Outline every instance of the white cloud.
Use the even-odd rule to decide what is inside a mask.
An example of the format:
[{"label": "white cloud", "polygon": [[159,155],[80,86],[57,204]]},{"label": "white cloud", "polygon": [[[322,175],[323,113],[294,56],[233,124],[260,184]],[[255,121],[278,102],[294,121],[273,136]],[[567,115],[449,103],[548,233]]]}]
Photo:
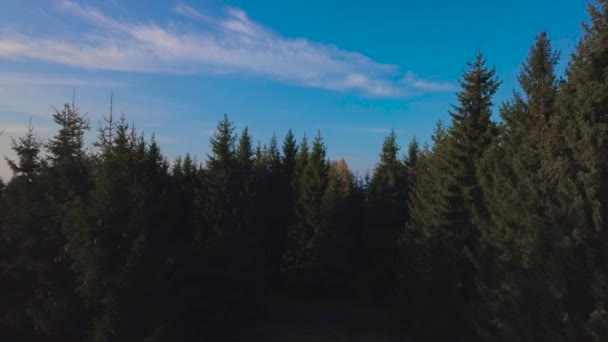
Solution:
[{"label": "white cloud", "polygon": [[446,82],[440,82],[421,79],[415,74],[411,72],[407,72],[403,80],[404,83],[409,85],[415,88],[420,90],[429,92],[446,91],[452,91],[456,89],[454,85],[450,83]]},{"label": "white cloud", "polygon": [[357,131],[369,133],[384,134],[388,134],[390,131],[390,129],[386,128],[361,128]]},{"label": "white cloud", "polygon": [[322,126],[322,130],[337,131],[343,131],[356,132],[374,134],[380,134],[387,135],[392,129],[398,134],[402,133],[402,130],[397,130],[393,128],[373,127],[363,127],[341,126]]},{"label": "white cloud", "polygon": [[120,82],[101,80],[80,78],[66,77],[58,75],[39,75],[28,73],[6,72],[0,71],[0,86],[28,85],[45,86],[77,86],[88,87],[113,88],[126,87],[128,84]]},{"label": "white cloud", "polygon": [[[74,77],[57,74],[40,74],[17,72],[10,72],[0,71],[0,115],[6,115],[10,113],[19,113],[30,116],[50,118],[53,111],[52,105],[59,106],[67,101],[71,101],[76,90],[76,102],[81,103],[81,98],[90,98],[92,93],[100,93],[98,88],[103,88],[102,94],[110,94],[111,90],[129,87],[127,83],[101,79],[87,75]],[[91,101],[87,99],[84,104],[88,108],[106,108],[104,103],[102,107],[97,100],[93,107]]]},{"label": "white cloud", "polygon": [[[0,132],[11,137],[15,138],[24,134],[28,131],[28,123],[10,123],[8,124],[0,124]],[[34,130],[38,136],[45,136],[51,131],[49,127],[41,126],[37,126],[36,124],[32,123]]]},{"label": "white cloud", "polygon": [[246,13],[239,9],[228,8],[223,17],[210,17],[183,3],[174,7],[173,11],[186,18],[198,20],[203,28],[196,29],[192,26],[175,24],[163,26],[158,24],[133,22],[125,19],[115,19],[97,9],[80,5],[72,1],[64,0],[59,3],[62,10],[82,19],[83,34],[79,38],[30,36],[14,32],[0,32],[0,57],[41,60],[85,69],[182,74],[236,73],[253,75],[295,85],[347,92],[353,92],[374,97],[402,97],[414,91],[448,91],[448,84],[422,80],[403,73],[397,65],[379,63],[357,52],[344,50],[332,45],[314,42],[304,38],[287,38],[248,17]]},{"label": "white cloud", "polygon": [[203,20],[210,20],[211,18],[205,15],[193,8],[184,3],[180,3],[174,7],[173,11],[178,14],[192,19]]}]

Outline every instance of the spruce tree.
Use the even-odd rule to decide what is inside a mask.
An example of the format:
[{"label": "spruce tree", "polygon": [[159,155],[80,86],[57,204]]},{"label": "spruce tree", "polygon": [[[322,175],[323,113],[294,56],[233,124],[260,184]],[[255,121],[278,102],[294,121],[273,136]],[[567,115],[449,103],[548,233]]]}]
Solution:
[{"label": "spruce tree", "polygon": [[406,168],[408,176],[413,174],[417,164],[420,154],[420,146],[418,140],[414,137],[409,144],[407,154],[404,161],[404,164]]},{"label": "spruce tree", "polygon": [[46,222],[50,216],[45,199],[45,190],[41,171],[43,164],[40,154],[43,143],[38,139],[30,122],[26,136],[11,140],[11,147],[17,156],[17,160],[6,159],[13,176],[8,185],[2,189],[0,224],[0,246],[1,250],[0,277],[3,291],[8,294],[0,310],[0,328],[4,337],[16,340],[34,340],[41,337],[49,339],[59,337],[63,331],[57,329],[60,325],[61,319],[69,319],[69,315],[62,315],[62,309],[53,306],[54,296],[47,292],[54,268],[53,261],[57,247],[49,239],[52,235]]},{"label": "spruce tree", "polygon": [[608,81],[606,77],[608,66],[608,1],[599,0],[596,5],[589,5],[590,23],[585,25],[582,39],[578,45],[566,73],[566,80],[559,89],[558,114],[551,117],[551,130],[547,149],[551,163],[541,166],[541,174],[546,180],[546,188],[550,193],[547,210],[550,222],[567,237],[569,258],[564,264],[566,282],[566,293],[564,301],[568,321],[573,327],[573,338],[582,341],[586,340],[601,341],[608,339],[608,277],[608,247],[605,227],[608,213],[608,120],[606,115],[608,103]]},{"label": "spruce tree", "polygon": [[357,206],[355,195],[355,179],[345,160],[341,158],[336,162],[332,162],[329,169],[327,187],[323,197],[322,208],[324,215],[324,223],[320,231],[319,242],[319,266],[321,270],[320,280],[324,283],[326,289],[337,295],[353,289],[352,281],[357,270],[355,269],[358,237],[358,232],[356,228],[357,218],[356,212],[361,209]]},{"label": "spruce tree", "polygon": [[254,183],[254,153],[252,145],[252,138],[249,134],[247,126],[245,127],[240,135],[237,147],[235,152],[236,172],[234,181],[238,192],[235,204],[239,213],[240,225],[252,230],[254,212],[253,203],[255,194]]},{"label": "spruce tree", "polygon": [[369,201],[368,227],[365,233],[365,239],[368,243],[369,253],[371,260],[372,277],[377,283],[379,293],[394,285],[392,277],[396,259],[397,240],[407,221],[407,199],[406,170],[404,165],[399,158],[399,152],[400,148],[397,142],[397,136],[394,130],[391,130],[383,142],[380,159],[371,178],[368,191]]},{"label": "spruce tree", "polygon": [[233,123],[225,115],[223,120],[219,124],[213,136],[210,140],[211,148],[211,153],[208,157],[207,164],[205,172],[203,193],[199,193],[199,201],[204,209],[204,220],[209,223],[211,231],[200,233],[204,234],[201,238],[203,242],[208,240],[212,241],[232,234],[238,229],[237,224],[238,218],[236,217],[235,204],[237,194],[236,183],[236,161],[235,148],[236,138],[234,131]]},{"label": "spruce tree", "polygon": [[46,142],[47,155],[46,162],[45,177],[49,182],[49,189],[47,194],[53,214],[48,220],[52,227],[52,242],[56,246],[55,269],[49,291],[58,295],[57,301],[62,303],[57,306],[63,306],[70,317],[66,321],[67,329],[78,332],[73,326],[86,327],[91,323],[91,317],[83,313],[83,304],[76,293],[78,278],[77,253],[82,247],[82,228],[86,223],[86,204],[91,189],[90,162],[85,145],[85,134],[90,128],[88,119],[76,109],[74,103],[70,105],[66,103],[61,111],[56,110],[52,117],[55,123],[59,128],[57,134]]},{"label": "spruce tree", "polygon": [[481,296],[488,282],[486,271],[492,263],[485,237],[489,234],[487,223],[489,219],[478,174],[478,169],[485,151],[491,143],[496,130],[490,119],[493,96],[500,83],[496,78],[494,69],[487,68],[482,54],[478,53],[474,62],[468,64],[469,68],[460,79],[461,90],[457,95],[459,103],[451,110],[452,124],[446,134],[440,126],[435,135],[435,145],[423,172],[418,175],[412,206],[412,224],[407,235],[412,235],[412,249],[420,251],[412,277],[420,277],[420,287],[428,288],[417,294],[426,300],[426,304],[441,305],[445,308],[441,314],[427,312],[415,297],[422,319],[427,325],[431,319],[445,328],[441,331],[423,331],[434,338],[452,336],[471,339],[481,338],[486,333],[487,323]]},{"label": "spruce tree", "polygon": [[290,180],[294,177],[295,171],[297,164],[297,159],[299,148],[296,141],[295,137],[291,129],[290,129],[284,139],[282,147],[282,151],[283,155],[282,158],[283,172],[286,178]]},{"label": "spruce tree", "polygon": [[[207,166],[203,174],[203,185],[197,201],[202,207],[202,220],[204,225],[198,235],[199,243],[200,267],[204,267],[202,276],[206,281],[206,292],[203,297],[207,307],[201,307],[201,318],[205,323],[209,333],[232,335],[238,332],[229,330],[231,324],[253,323],[252,317],[255,313],[255,303],[257,292],[263,288],[257,267],[262,264],[260,249],[261,234],[252,223],[249,197],[252,189],[247,189],[244,183],[252,165],[251,141],[247,134],[241,140],[237,150],[233,124],[225,114],[211,140],[211,153],[208,157]],[[217,310],[209,310],[215,306]]]},{"label": "spruce tree", "polygon": [[320,133],[315,137],[310,154],[308,150],[307,141],[304,137],[300,146],[298,158],[299,171],[296,190],[296,222],[288,231],[288,238],[291,246],[287,256],[287,261],[290,269],[294,271],[311,271],[318,266],[319,245],[323,232],[324,224],[326,223],[323,211],[323,198],[327,185],[328,180],[329,164],[326,158],[326,148]]},{"label": "spruce tree", "polygon": [[133,244],[143,238],[141,228],[134,219],[139,205],[132,180],[143,177],[136,169],[138,141],[132,141],[124,116],[117,125],[109,119],[107,131],[101,130],[99,139],[100,153],[95,159],[94,188],[91,194],[90,203],[85,212],[91,217],[89,224],[80,233],[78,245],[73,252],[80,278],[78,289],[93,316],[93,340],[104,341],[121,336],[125,333],[119,326],[123,314],[122,310],[128,299],[121,296],[129,282],[128,276],[129,262],[133,257]]},{"label": "spruce tree", "polygon": [[266,156],[266,173],[261,185],[264,189],[256,199],[261,208],[260,212],[261,223],[265,228],[265,248],[268,254],[271,279],[273,287],[278,290],[282,283],[281,269],[282,261],[282,257],[285,247],[286,229],[290,219],[290,211],[292,208],[288,200],[290,183],[283,172],[284,168],[278,145],[277,136],[273,135],[270,141]]},{"label": "spruce tree", "polygon": [[493,246],[498,251],[494,274],[496,282],[485,300],[494,302],[493,307],[496,311],[492,313],[498,336],[505,340],[538,340],[556,341],[564,338],[565,331],[562,322],[563,311],[560,307],[560,297],[563,290],[560,273],[559,244],[560,236],[559,231],[547,223],[544,206],[545,191],[543,187],[544,179],[538,172],[542,164],[549,161],[545,152],[551,117],[555,114],[558,83],[554,70],[558,60],[558,54],[552,50],[550,42],[545,32],[541,32],[532,46],[518,78],[524,94],[515,93],[514,99],[502,106],[501,115],[504,123],[497,138],[484,156],[482,181],[485,190],[486,202],[492,217],[493,230],[491,236]]}]

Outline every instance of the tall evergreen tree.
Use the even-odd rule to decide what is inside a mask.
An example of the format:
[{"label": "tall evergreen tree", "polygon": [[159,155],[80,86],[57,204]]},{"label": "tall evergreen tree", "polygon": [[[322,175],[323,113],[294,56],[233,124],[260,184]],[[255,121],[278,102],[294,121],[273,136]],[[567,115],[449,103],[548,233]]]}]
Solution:
[{"label": "tall evergreen tree", "polygon": [[305,270],[309,271],[318,265],[319,245],[325,220],[322,203],[328,180],[329,164],[326,158],[326,147],[319,132],[313,141],[312,150],[308,154],[307,140],[303,137],[298,156],[298,165],[304,165],[297,178],[296,203],[296,210],[297,220],[295,225],[291,226],[288,232],[288,236],[291,246],[287,259],[291,269],[298,271]]},{"label": "tall evergreen tree", "polygon": [[85,115],[80,114],[73,103],[70,105],[66,103],[61,111],[55,110],[53,117],[54,123],[60,127],[57,134],[46,143],[47,157],[47,167],[45,172],[49,185],[47,196],[52,213],[48,220],[51,225],[52,237],[48,238],[56,248],[56,253],[54,266],[48,292],[57,296],[55,304],[65,310],[65,329],[70,329],[75,335],[83,332],[72,327],[85,327],[87,331],[90,323],[90,316],[83,313],[82,301],[78,297],[75,290],[79,285],[77,276],[78,264],[77,256],[82,238],[82,227],[86,224],[85,209],[91,187],[90,160],[87,154],[84,140],[85,134],[90,128],[88,120]]},{"label": "tall evergreen tree", "polygon": [[57,298],[47,291],[52,284],[55,267],[53,260],[56,256],[57,247],[50,238],[54,235],[46,223],[50,215],[45,198],[45,185],[41,171],[44,165],[40,155],[42,142],[37,138],[31,122],[24,137],[11,140],[11,147],[17,156],[17,160],[6,159],[9,167],[13,173],[13,177],[2,193],[0,223],[0,246],[1,250],[0,275],[3,293],[10,294],[0,307],[0,330],[5,338],[17,340],[35,340],[41,338],[57,338],[66,332],[56,329],[61,326],[65,327],[65,319],[69,319],[69,314],[54,305]]},{"label": "tall evergreen tree", "polygon": [[396,256],[397,241],[400,233],[408,220],[407,213],[407,198],[406,169],[399,157],[400,148],[397,142],[397,136],[394,130],[391,130],[383,142],[379,163],[377,164],[369,184],[368,194],[369,198],[369,220],[365,238],[368,243],[371,260],[371,267],[373,271],[373,277],[378,283],[380,293],[393,286],[393,280],[391,276],[394,271]]},{"label": "tall evergreen tree", "polygon": [[137,204],[131,182],[137,175],[134,171],[134,157],[137,142],[130,139],[129,128],[123,117],[118,125],[109,120],[107,130],[100,130],[100,154],[95,159],[94,189],[91,195],[90,205],[85,208],[83,215],[91,215],[92,219],[85,229],[80,229],[77,242],[72,251],[80,279],[78,289],[93,316],[93,339],[97,341],[109,340],[124,333],[118,326],[122,312],[120,312],[126,298],[121,298],[121,293],[128,281],[125,267],[132,251],[132,243],[141,236],[141,228],[133,224],[133,211]]},{"label": "tall evergreen tree", "polygon": [[566,74],[567,79],[561,87],[558,105],[560,114],[552,116],[548,150],[550,163],[541,166],[541,175],[547,180],[546,187],[551,194],[548,198],[548,216],[555,229],[562,231],[567,238],[570,257],[565,264],[566,294],[564,301],[568,321],[573,325],[573,338],[582,341],[586,340],[601,341],[608,339],[608,267],[608,239],[605,227],[608,213],[608,118],[606,114],[608,106],[608,80],[606,76],[608,68],[608,1],[600,0],[589,6],[590,24],[585,24],[583,36],[574,53]]},{"label": "tall evergreen tree", "polygon": [[259,276],[259,265],[263,265],[260,248],[261,235],[252,223],[248,198],[251,189],[246,189],[244,182],[243,169],[250,175],[248,168],[253,166],[250,136],[246,134],[241,140],[237,149],[235,145],[237,140],[232,122],[225,115],[211,139],[211,153],[208,157],[207,166],[203,174],[203,185],[197,201],[202,207],[204,229],[198,234],[199,246],[200,264],[204,269],[201,276],[206,285],[205,293],[199,294],[207,307],[200,307],[200,319],[204,321],[207,333],[232,335],[239,332],[229,330],[230,324],[244,324],[252,321],[252,317],[255,313],[255,301],[263,285]]},{"label": "tall evergreen tree", "polygon": [[299,149],[294,135],[290,129],[285,137],[282,148],[283,155],[282,158],[283,172],[287,178],[291,181],[294,177],[295,171],[297,164],[297,158]]},{"label": "tall evergreen tree", "polygon": [[281,270],[283,253],[285,249],[286,229],[289,223],[291,206],[288,200],[290,186],[290,182],[283,172],[283,165],[276,136],[272,136],[265,158],[265,174],[259,185],[262,190],[256,199],[260,208],[258,211],[261,225],[265,228],[265,248],[268,254],[271,276],[272,286],[277,289],[281,286],[282,282]]},{"label": "tall evergreen tree", "polygon": [[237,147],[235,152],[236,164],[235,184],[238,189],[236,201],[235,205],[238,207],[239,215],[238,219],[242,222],[241,225],[250,229],[253,224],[253,203],[255,194],[254,183],[254,163],[255,161],[251,137],[246,126],[240,135]]},{"label": "tall evergreen tree", "polygon": [[493,306],[497,311],[492,313],[498,334],[505,340],[557,341],[563,338],[565,332],[562,322],[563,311],[559,305],[562,289],[559,258],[557,252],[560,237],[557,230],[547,223],[544,206],[543,177],[538,173],[543,161],[547,159],[545,153],[551,118],[555,113],[558,84],[554,71],[559,55],[551,49],[551,45],[546,33],[541,32],[532,46],[518,78],[523,91],[522,95],[516,93],[513,100],[502,106],[501,113],[504,123],[497,138],[484,157],[482,181],[484,185],[486,200],[492,219],[493,230],[490,236],[492,245],[498,251],[496,263],[493,267],[501,273],[496,273],[496,284],[486,300],[496,302]]},{"label": "tall evergreen tree", "polygon": [[276,137],[254,149],[247,127],[239,135],[226,115],[211,139],[211,151],[204,166],[187,155],[177,158],[171,169],[154,137],[147,139],[124,120],[105,122],[91,151],[84,143],[89,121],[69,104],[53,115],[59,132],[45,143],[37,138],[31,125],[24,136],[10,141],[16,159],[6,159],[13,176],[6,184],[0,179],[0,293],[0,341],[67,341],[266,340],[267,326],[257,326],[264,307],[272,318],[275,310],[312,298],[322,304],[341,296],[349,306],[368,294],[374,304],[396,299],[407,335],[420,340],[495,341],[608,341],[608,151],[608,0],[597,0],[589,8],[590,18],[562,81],[555,75],[558,58],[545,31],[538,35],[517,77],[521,90],[500,107],[501,125],[491,122],[492,99],[500,83],[480,52],[462,76],[449,128],[438,122],[431,147],[413,140],[402,158],[394,130],[387,135],[374,173],[361,178],[352,174],[345,160],[330,161],[320,133],[311,143],[304,137],[298,144],[290,129],[281,149]]},{"label": "tall evergreen tree", "polygon": [[235,173],[236,171],[236,161],[235,150],[236,138],[233,125],[225,114],[223,121],[219,123],[216,131],[210,141],[211,147],[211,153],[208,157],[206,170],[204,180],[204,193],[199,194],[199,201],[204,209],[204,218],[210,225],[211,231],[207,232],[203,232],[202,241],[209,239],[217,239],[224,235],[229,235],[233,233],[237,230],[238,219],[235,209],[235,202],[237,194]]},{"label": "tall evergreen tree", "polygon": [[408,175],[413,174],[420,156],[420,146],[418,140],[414,137],[409,144],[407,154],[405,158],[404,164],[406,167]]},{"label": "tall evergreen tree", "polygon": [[422,311],[423,320],[432,320],[444,327],[443,332],[430,332],[435,339],[441,336],[461,336],[457,338],[479,339],[486,332],[487,324],[484,309],[480,297],[488,281],[486,271],[491,260],[486,242],[488,215],[478,174],[478,169],[484,153],[495,135],[495,125],[490,121],[492,98],[500,83],[495,76],[495,70],[486,67],[483,55],[479,52],[460,80],[461,90],[457,95],[459,103],[451,113],[452,125],[445,135],[441,129],[436,133],[434,149],[423,175],[419,174],[416,191],[412,205],[412,225],[416,238],[413,246],[419,249],[422,259],[414,277],[422,277],[420,286],[429,286],[431,291],[424,296],[426,302],[440,304],[444,307],[441,315]]},{"label": "tall evergreen tree", "polygon": [[323,198],[322,207],[324,215],[324,222],[318,238],[319,260],[321,271],[321,278],[327,289],[340,294],[353,289],[352,281],[356,272],[357,260],[356,253],[360,252],[357,248],[358,237],[357,220],[358,216],[354,212],[361,211],[357,201],[355,190],[355,179],[344,158],[336,162],[332,162],[329,169],[327,185]]}]

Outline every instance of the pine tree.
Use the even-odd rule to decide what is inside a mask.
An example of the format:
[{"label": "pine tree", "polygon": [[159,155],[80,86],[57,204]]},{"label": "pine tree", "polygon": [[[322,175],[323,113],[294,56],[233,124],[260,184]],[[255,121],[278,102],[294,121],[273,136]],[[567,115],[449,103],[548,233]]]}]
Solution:
[{"label": "pine tree", "polygon": [[282,284],[281,268],[282,262],[282,256],[285,248],[286,228],[289,222],[290,207],[289,202],[285,203],[288,198],[288,187],[290,183],[283,173],[283,168],[282,159],[279,150],[276,135],[272,136],[265,157],[265,176],[259,185],[261,189],[259,196],[255,198],[260,208],[258,211],[260,213],[258,222],[265,228],[265,249],[268,255],[271,279],[274,289],[279,289]]},{"label": "pine tree", "polygon": [[[283,156],[282,158],[283,172],[287,178],[291,181],[294,176],[297,165],[297,160],[299,149],[294,135],[291,129],[290,129],[284,139],[282,148]],[[306,147],[306,144],[302,145]]]},{"label": "pine tree", "polygon": [[404,196],[406,201],[406,214],[407,220],[406,225],[409,224],[411,218],[410,209],[411,205],[410,200],[414,190],[415,189],[417,169],[420,158],[423,157],[418,140],[414,137],[409,144],[407,154],[403,163],[405,167],[406,179],[406,195]]},{"label": "pine tree", "polygon": [[551,129],[547,150],[551,163],[541,166],[541,174],[546,180],[546,187],[551,195],[548,199],[548,220],[567,237],[569,257],[565,264],[566,294],[564,301],[568,320],[573,326],[573,338],[582,341],[586,340],[601,341],[608,339],[608,277],[608,241],[606,230],[608,195],[608,119],[606,115],[608,103],[608,81],[605,76],[608,68],[608,1],[599,0],[595,6],[589,5],[590,24],[585,25],[582,39],[573,55],[566,74],[567,78],[559,90],[560,95],[558,100],[559,114],[551,117]]},{"label": "pine tree", "polygon": [[246,126],[240,135],[238,144],[236,152],[236,161],[239,168],[241,172],[240,176],[245,180],[251,178],[251,174],[253,171],[254,158],[254,153],[252,147],[252,139],[248,132],[248,128]]},{"label": "pine tree", "polygon": [[495,70],[487,68],[482,54],[478,53],[474,62],[469,64],[469,70],[464,73],[460,82],[462,90],[457,94],[459,104],[451,110],[452,124],[446,135],[440,126],[435,136],[435,145],[423,172],[418,174],[412,205],[412,231],[405,234],[412,236],[412,249],[419,250],[418,266],[414,266],[413,276],[422,277],[420,287],[428,288],[418,295],[426,300],[427,306],[442,305],[444,309],[441,314],[426,312],[423,305],[418,304],[423,321],[433,320],[444,328],[442,332],[430,332],[435,339],[441,336],[459,336],[458,338],[479,338],[486,333],[487,325],[485,311],[480,297],[486,286],[487,277],[486,270],[491,262],[491,255],[487,255],[487,223],[489,219],[478,174],[478,166],[495,133],[495,125],[490,121],[492,98],[500,83],[495,76]]},{"label": "pine tree", "polygon": [[225,114],[223,121],[219,123],[216,131],[210,141],[212,152],[208,157],[207,165],[204,180],[204,190],[206,193],[199,194],[199,201],[204,209],[204,220],[210,224],[210,232],[202,232],[202,241],[218,239],[225,235],[231,235],[238,229],[237,224],[238,219],[235,210],[235,202],[237,194],[235,173],[236,167],[235,145],[236,141],[233,125]]},{"label": "pine tree", "polygon": [[545,195],[542,185],[544,180],[539,171],[543,160],[547,160],[544,151],[550,126],[550,117],[555,114],[558,85],[554,70],[558,60],[558,54],[551,49],[551,45],[546,33],[541,31],[532,47],[518,77],[524,95],[516,93],[513,100],[505,104],[501,109],[504,125],[493,145],[487,151],[484,160],[482,181],[484,185],[486,201],[493,220],[492,244],[498,252],[495,273],[496,283],[486,301],[495,300],[494,324],[504,340],[538,340],[556,341],[562,339],[564,335],[562,320],[563,312],[559,305],[562,288],[560,277],[560,263],[556,248],[560,238],[557,230],[547,223],[543,208]]},{"label": "pine tree", "polygon": [[2,188],[0,224],[0,246],[1,250],[0,261],[0,280],[3,292],[8,294],[0,309],[0,324],[3,336],[10,339],[21,340],[41,338],[53,338],[62,332],[56,329],[59,323],[53,319],[68,318],[61,315],[61,310],[54,310],[52,303],[53,299],[47,291],[54,265],[53,260],[57,246],[49,243],[49,226],[45,224],[50,214],[46,209],[44,184],[41,174],[43,163],[40,156],[42,142],[38,139],[30,122],[26,136],[11,140],[11,147],[17,156],[17,160],[6,159],[10,168],[13,173],[13,177],[7,186]]},{"label": "pine tree", "polygon": [[320,281],[324,282],[326,289],[342,294],[353,289],[352,282],[356,271],[355,266],[358,233],[356,229],[357,217],[354,213],[358,210],[355,194],[355,179],[345,160],[341,158],[336,162],[332,162],[329,169],[327,186],[322,201],[322,207],[324,218],[324,223],[319,233],[319,262],[321,270]]},{"label": "pine tree", "polygon": [[236,179],[234,180],[237,184],[238,191],[235,206],[236,204],[239,214],[240,225],[252,230],[254,210],[253,203],[255,195],[254,180],[254,152],[252,146],[252,139],[246,126],[239,137],[238,145],[235,152],[236,172]]},{"label": "pine tree", "polygon": [[[457,292],[458,288],[453,279],[457,259],[447,253],[448,249],[446,245],[450,240],[446,222],[448,217],[444,213],[448,211],[448,199],[445,195],[448,182],[445,164],[449,134],[442,122],[437,122],[432,138],[434,147],[425,151],[418,160],[415,169],[416,181],[409,198],[409,204],[411,215],[410,222],[402,233],[399,242],[399,259],[397,273],[397,294],[404,316],[405,329],[423,339],[437,339],[449,336],[454,337],[454,330],[468,320],[456,308],[463,306],[462,299]],[[441,326],[443,330],[435,331],[429,327]],[[431,308],[441,306],[442,310],[435,310]]]},{"label": "pine tree", "polygon": [[30,121],[26,135],[16,140],[11,138],[11,147],[16,154],[18,159],[17,161],[13,161],[7,158],[5,158],[14,176],[24,176],[30,181],[36,174],[40,172],[43,166],[43,162],[40,157],[40,153],[42,148],[42,143],[36,136],[34,129]]},{"label": "pine tree", "polygon": [[183,159],[180,156],[174,163],[171,176],[173,185],[173,192],[172,196],[173,208],[170,210],[173,214],[174,230],[175,238],[181,240],[181,243],[189,244],[194,237],[193,233],[195,213],[194,214],[195,194],[195,189],[199,189],[199,177],[197,177],[196,161],[188,154]]},{"label": "pine tree", "polygon": [[315,138],[310,153],[308,153],[307,139],[304,137],[300,146],[297,164],[303,166],[297,178],[296,199],[296,213],[297,219],[296,224],[292,225],[288,231],[288,237],[291,246],[287,256],[287,261],[290,268],[295,271],[312,271],[318,264],[320,238],[323,233],[323,226],[326,222],[323,210],[323,198],[327,185],[328,180],[329,164],[326,158],[326,148],[320,133]]},{"label": "pine tree", "polygon": [[[295,213],[294,209],[295,201],[295,185],[297,182],[297,178],[298,168],[302,167],[307,163],[308,146],[305,136],[300,147],[298,146],[294,135],[290,128],[283,141],[281,162],[282,170],[282,175],[283,179],[282,184],[285,199],[283,208],[286,214],[287,226],[295,221]],[[303,148],[304,152],[300,153]]]},{"label": "pine tree", "polygon": [[397,136],[394,130],[391,130],[383,142],[380,158],[370,181],[368,193],[369,199],[369,220],[365,239],[368,243],[369,253],[372,259],[371,267],[373,272],[373,277],[378,283],[378,292],[384,292],[394,285],[392,277],[395,268],[397,242],[399,235],[408,220],[407,213],[407,196],[406,169],[398,155],[400,148],[397,142]]},{"label": "pine tree", "polygon": [[[200,307],[202,319],[209,333],[230,335],[237,333],[229,328],[233,324],[253,323],[257,296],[263,287],[263,279],[260,275],[259,268],[263,263],[260,250],[261,232],[257,230],[250,215],[251,211],[250,200],[251,188],[247,189],[244,182],[251,173],[249,168],[253,166],[250,136],[242,137],[237,150],[235,144],[237,139],[232,122],[225,115],[211,139],[212,152],[208,157],[207,166],[203,175],[203,186],[197,197],[197,201],[202,207],[204,227],[210,229],[198,235],[199,243],[200,267],[204,267],[201,277],[207,281],[206,286],[207,293],[201,294],[208,307]],[[211,312],[210,307],[218,308]]]},{"label": "pine tree", "polygon": [[295,182],[294,187],[296,187],[300,177],[307,166],[309,161],[310,153],[308,140],[305,134],[301,141],[299,146],[295,164],[294,181]]},{"label": "pine tree", "polygon": [[128,283],[128,261],[132,258],[133,244],[143,238],[140,226],[134,222],[135,211],[139,204],[134,187],[133,181],[139,177],[141,182],[142,174],[136,171],[138,140],[133,141],[124,118],[117,124],[108,119],[107,131],[100,129],[99,141],[100,153],[95,159],[94,189],[91,195],[90,205],[86,209],[86,213],[92,218],[84,230],[80,232],[78,243],[73,252],[80,278],[78,289],[93,316],[93,340],[104,341],[124,335],[118,325],[123,314],[122,309],[127,299],[120,296]]},{"label": "pine tree", "polygon": [[52,279],[49,283],[49,293],[57,294],[57,298],[54,304],[61,307],[65,310],[65,323],[66,336],[82,333],[79,329],[74,329],[74,326],[87,328],[91,318],[83,312],[82,301],[78,298],[75,290],[78,286],[77,279],[77,256],[82,237],[81,227],[85,225],[86,218],[84,214],[91,186],[90,168],[84,140],[85,133],[90,129],[89,122],[85,115],[80,114],[74,105],[65,104],[61,111],[56,109],[52,119],[59,127],[57,134],[46,143],[47,155],[45,177],[49,184],[47,196],[52,213],[49,222],[52,226],[52,235],[51,240],[56,249],[55,264]]},{"label": "pine tree", "polygon": [[46,147],[48,152],[48,161],[50,168],[51,175],[58,178],[54,181],[63,197],[71,198],[85,196],[90,187],[87,166],[87,157],[85,149],[84,137],[85,133],[90,127],[88,119],[79,113],[73,104],[71,106],[66,103],[62,111],[57,110],[53,115],[54,122],[60,127],[58,134],[49,141]]},{"label": "pine tree", "polygon": [[417,164],[420,154],[420,146],[417,139],[414,137],[411,141],[408,146],[408,151],[404,161],[405,168],[406,166],[408,176],[413,174]]}]

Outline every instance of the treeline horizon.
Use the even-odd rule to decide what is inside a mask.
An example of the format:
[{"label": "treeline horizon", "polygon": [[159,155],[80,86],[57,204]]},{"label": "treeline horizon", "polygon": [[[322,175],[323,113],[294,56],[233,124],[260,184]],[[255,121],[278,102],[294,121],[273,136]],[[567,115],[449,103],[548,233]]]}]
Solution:
[{"label": "treeline horizon", "polygon": [[0,184],[0,339],[8,341],[265,341],[259,327],[273,297],[332,298],[380,302],[394,313],[393,338],[420,341],[608,341],[608,0],[599,0],[588,9],[590,20],[562,78],[554,72],[560,57],[545,31],[537,35],[517,77],[522,90],[497,106],[501,121],[492,121],[493,97],[502,83],[480,51],[462,74],[449,125],[438,122],[430,145],[421,146],[415,139],[402,151],[392,130],[380,148],[380,160],[369,177],[356,177],[343,159],[330,162],[322,136],[296,138],[290,129],[281,142],[275,135],[267,144],[255,146],[247,128],[237,132],[226,114],[210,140],[211,150],[205,161],[197,162],[188,154],[169,163],[154,138],[147,139],[124,119],[107,118],[98,128],[94,149],[89,149],[83,136],[92,128],[84,116],[68,103],[53,115],[58,132],[46,142],[38,139],[33,128],[11,143],[17,159],[7,160],[14,177]]}]

